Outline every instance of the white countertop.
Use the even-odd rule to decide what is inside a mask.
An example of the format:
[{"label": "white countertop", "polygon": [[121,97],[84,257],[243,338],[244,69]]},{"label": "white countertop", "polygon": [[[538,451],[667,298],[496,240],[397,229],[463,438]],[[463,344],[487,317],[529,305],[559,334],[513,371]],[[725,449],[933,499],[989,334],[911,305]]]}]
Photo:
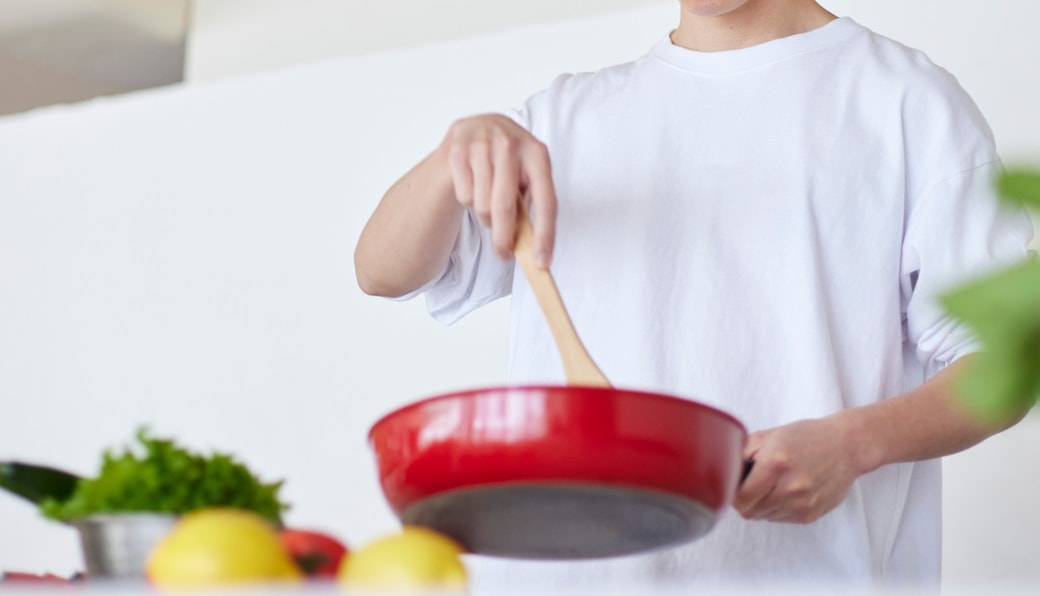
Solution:
[{"label": "white countertop", "polygon": [[[0,584],[0,596],[65,596],[72,594],[79,596],[127,596],[139,594],[174,596],[181,594],[195,596],[241,596],[246,594],[268,596],[298,595],[313,596],[393,595],[424,596],[482,596],[482,592],[405,591],[361,590],[342,587],[333,582],[313,583],[290,587],[261,585],[218,588],[192,591],[160,590],[144,584],[131,583],[79,582],[67,585]],[[648,585],[605,586],[601,589],[579,593],[573,590],[559,591],[539,591],[538,596],[654,596],[687,596],[693,593],[738,596],[746,594],[764,595],[833,596],[838,592],[843,596],[864,596],[874,594],[891,594],[911,596],[937,592],[914,590],[872,590],[852,588],[845,586],[761,586],[728,589],[722,588],[709,590]],[[1034,595],[1040,593],[1040,585],[1010,584],[944,587],[941,592],[945,596],[987,595],[996,593],[1010,595]],[[496,591],[496,596],[519,596],[520,592],[510,591]]]}]

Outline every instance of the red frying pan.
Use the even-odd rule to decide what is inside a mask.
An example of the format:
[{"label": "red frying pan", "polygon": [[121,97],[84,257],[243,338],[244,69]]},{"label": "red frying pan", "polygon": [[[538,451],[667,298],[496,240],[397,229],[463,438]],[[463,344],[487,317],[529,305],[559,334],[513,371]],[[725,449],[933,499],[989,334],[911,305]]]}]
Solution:
[{"label": "red frying pan", "polygon": [[744,471],[742,452],[747,433],[738,419],[701,403],[666,395],[612,388],[583,347],[562,304],[550,273],[534,265],[531,254],[532,232],[526,213],[521,214],[515,254],[546,316],[560,351],[568,381],[568,386],[519,386],[472,390],[429,398],[387,414],[373,426],[368,437],[375,453],[383,492],[403,524],[424,526],[450,536],[470,552],[498,556],[535,559],[599,558],[643,552],[693,540],[710,530],[721,510],[730,504]]}]

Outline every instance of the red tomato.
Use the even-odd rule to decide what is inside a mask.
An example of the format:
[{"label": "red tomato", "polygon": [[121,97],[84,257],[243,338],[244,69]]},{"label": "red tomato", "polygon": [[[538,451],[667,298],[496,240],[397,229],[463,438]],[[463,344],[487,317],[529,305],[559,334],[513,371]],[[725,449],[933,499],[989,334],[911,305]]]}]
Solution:
[{"label": "red tomato", "polygon": [[335,576],[342,558],[348,553],[348,549],[340,542],[334,538],[324,533],[315,531],[287,528],[280,532],[281,542],[303,572],[308,576],[329,577]]}]

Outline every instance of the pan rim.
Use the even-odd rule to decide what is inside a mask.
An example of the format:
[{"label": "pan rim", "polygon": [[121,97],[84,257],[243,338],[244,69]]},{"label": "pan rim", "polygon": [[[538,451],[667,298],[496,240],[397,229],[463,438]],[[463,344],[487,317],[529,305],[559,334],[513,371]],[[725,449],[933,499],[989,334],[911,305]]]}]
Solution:
[{"label": "pan rim", "polygon": [[370,445],[374,442],[374,437],[381,426],[389,423],[390,419],[397,418],[409,411],[420,409],[432,403],[499,391],[536,391],[576,389],[585,392],[612,394],[626,394],[636,397],[681,404],[685,407],[691,407],[727,419],[738,427],[746,438],[748,434],[746,426],[734,415],[719,408],[694,399],[649,391],[610,387],[574,385],[523,384],[474,388],[437,394],[423,398],[399,407],[381,416],[371,425],[366,437]]}]

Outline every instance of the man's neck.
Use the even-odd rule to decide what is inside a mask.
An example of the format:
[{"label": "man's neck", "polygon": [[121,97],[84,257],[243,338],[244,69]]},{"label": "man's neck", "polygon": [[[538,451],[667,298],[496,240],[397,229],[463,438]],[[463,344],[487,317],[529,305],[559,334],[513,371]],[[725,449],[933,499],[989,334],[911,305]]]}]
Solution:
[{"label": "man's neck", "polygon": [[809,31],[824,25],[837,17],[811,0],[750,0],[741,7],[726,14],[714,16],[697,15],[682,8],[679,27],[671,35],[672,42],[678,46],[693,50],[708,52],[738,49]]}]

